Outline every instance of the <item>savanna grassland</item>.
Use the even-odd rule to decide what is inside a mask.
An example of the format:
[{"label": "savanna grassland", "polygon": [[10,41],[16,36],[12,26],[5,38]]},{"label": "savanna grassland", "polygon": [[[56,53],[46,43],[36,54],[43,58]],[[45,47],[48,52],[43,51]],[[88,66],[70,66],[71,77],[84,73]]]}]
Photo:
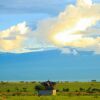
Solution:
[{"label": "savanna grassland", "polygon": [[0,100],[100,100],[100,82],[56,82],[55,88],[57,91],[57,95],[55,96],[37,96],[37,91],[35,90],[35,86],[40,84],[40,82],[26,82],[22,81],[18,82],[2,82],[4,81],[0,82]]}]

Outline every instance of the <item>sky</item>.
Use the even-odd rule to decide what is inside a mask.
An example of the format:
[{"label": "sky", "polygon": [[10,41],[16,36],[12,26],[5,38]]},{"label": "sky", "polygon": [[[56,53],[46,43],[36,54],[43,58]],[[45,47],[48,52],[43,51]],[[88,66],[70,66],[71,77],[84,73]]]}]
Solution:
[{"label": "sky", "polygon": [[100,60],[99,62],[100,56],[100,0],[6,0],[0,0],[0,80],[8,81],[29,80],[59,80],[82,81],[88,81],[94,79],[100,81],[100,73],[99,75],[100,67]]}]

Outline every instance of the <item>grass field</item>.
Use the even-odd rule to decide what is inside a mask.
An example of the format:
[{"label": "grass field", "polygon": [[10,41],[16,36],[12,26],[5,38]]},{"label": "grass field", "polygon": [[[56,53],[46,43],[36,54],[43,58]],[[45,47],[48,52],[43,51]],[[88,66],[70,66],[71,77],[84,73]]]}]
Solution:
[{"label": "grass field", "polygon": [[[57,82],[55,86],[55,88],[57,91],[57,95],[55,96],[37,96],[37,91],[36,93],[35,86],[41,83],[37,82],[0,82],[0,100],[100,100],[100,86],[100,82]],[[91,89],[98,89],[99,91],[97,92],[93,92],[92,94],[90,93],[85,95],[83,94],[76,95],[75,93],[84,93],[84,90],[86,94],[87,93],[87,90]],[[64,92],[64,89],[68,89],[70,90],[66,92],[65,90]],[[80,88],[83,89],[81,92]]]},{"label": "grass field", "polygon": [[[0,92],[7,92],[9,88],[10,93],[11,92],[24,92],[25,87],[26,89],[27,92],[31,92],[34,93],[35,91],[35,87],[38,83],[39,85],[39,82],[0,82]],[[59,82],[55,85],[55,89],[61,91],[64,89],[62,88],[69,88],[70,93],[71,91],[76,92],[74,91],[79,91],[80,88],[84,88],[85,90],[89,88],[89,87],[94,88],[100,89],[100,82]]]},{"label": "grass field", "polygon": [[100,96],[97,97],[93,96],[70,96],[72,97],[66,96],[40,96],[42,97],[34,96],[9,96],[7,97],[0,97],[0,100],[100,100]]}]

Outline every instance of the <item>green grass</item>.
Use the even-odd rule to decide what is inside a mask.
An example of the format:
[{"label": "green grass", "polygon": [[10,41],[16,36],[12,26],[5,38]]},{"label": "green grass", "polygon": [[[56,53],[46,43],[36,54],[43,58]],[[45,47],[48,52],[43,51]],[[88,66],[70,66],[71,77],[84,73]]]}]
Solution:
[{"label": "green grass", "polygon": [[56,89],[62,90],[64,88],[69,88],[71,90],[69,91],[74,91],[79,90],[80,87],[86,89],[90,88],[88,87],[96,88],[100,89],[100,82],[67,82],[63,83],[60,83],[56,85]]},{"label": "green grass", "polygon": [[34,87],[38,84],[40,83],[25,82],[2,82],[4,83],[0,83],[0,92],[7,92],[8,88],[10,91],[11,92],[16,92],[17,90],[16,89],[18,88],[18,91],[22,92],[23,90],[23,88],[27,88],[27,92],[34,92],[35,91]]},{"label": "green grass", "polygon": [[[27,90],[27,92],[31,92],[34,93],[35,91],[34,87],[38,84],[40,83],[36,82],[35,83],[29,82],[8,82],[10,83],[6,82],[1,82],[0,85],[0,92],[7,92],[8,88],[10,91],[11,92],[16,92],[17,90],[16,89],[17,87],[19,92],[23,92],[23,88],[26,88]],[[55,87],[55,89],[62,91],[64,87],[65,88],[69,88],[69,90],[74,92],[75,91],[80,89],[78,88],[82,88],[87,89],[90,87],[100,89],[100,82],[59,82],[61,83],[57,83]]]},{"label": "green grass", "polygon": [[89,96],[70,96],[72,97],[66,96],[40,96],[42,97],[34,96],[10,96],[8,97],[0,97],[0,100],[100,100],[100,95],[99,97]]},{"label": "green grass", "polygon": [[[73,93],[77,90],[78,92],[80,88],[84,88],[86,91],[89,87],[94,88],[100,89],[100,82],[59,82],[55,85],[55,89],[60,90],[58,91],[56,96],[34,96],[37,94],[35,90],[35,86],[39,84],[39,82],[0,82],[0,100],[100,100],[100,91],[98,95],[94,93],[95,94],[86,95],[82,96],[84,95],[78,95],[78,96],[75,94],[71,94],[69,93]],[[63,89],[64,88],[69,88],[69,92],[66,92],[62,91]],[[23,92],[27,94],[20,94],[20,95],[16,93],[23,93]],[[27,88],[25,89],[28,91],[24,92],[24,89],[22,88]],[[8,89],[11,91],[7,92]],[[5,93],[6,91],[6,94],[3,93]],[[14,94],[15,93],[17,94]]]}]

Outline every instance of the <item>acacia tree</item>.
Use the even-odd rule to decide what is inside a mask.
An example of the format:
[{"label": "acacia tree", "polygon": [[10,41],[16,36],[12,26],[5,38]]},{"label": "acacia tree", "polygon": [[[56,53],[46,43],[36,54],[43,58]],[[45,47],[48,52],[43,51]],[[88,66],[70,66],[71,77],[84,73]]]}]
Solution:
[{"label": "acacia tree", "polygon": [[40,85],[36,85],[35,88],[35,90],[39,91],[40,90],[53,90],[55,85],[57,84],[55,82],[47,81],[45,82],[40,83]]},{"label": "acacia tree", "polygon": [[53,90],[55,85],[56,85],[56,82],[47,81],[45,82],[40,83],[45,87],[46,90]]}]

